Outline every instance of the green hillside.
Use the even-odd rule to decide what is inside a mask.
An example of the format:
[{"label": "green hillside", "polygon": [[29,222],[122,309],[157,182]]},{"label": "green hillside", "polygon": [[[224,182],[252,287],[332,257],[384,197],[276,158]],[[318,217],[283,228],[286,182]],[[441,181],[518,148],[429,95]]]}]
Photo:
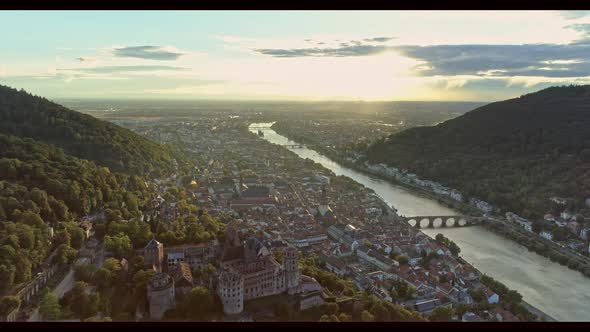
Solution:
[{"label": "green hillside", "polygon": [[41,97],[34,96],[28,93],[0,85],[0,133],[10,134],[22,138],[30,138],[60,147],[67,153],[79,158],[91,160],[102,166],[108,166],[112,171],[146,175],[148,174],[157,175],[164,174],[172,169],[172,159],[176,157],[169,148],[148,140],[136,134],[129,130],[108,122],[97,119],[91,116],[70,110]]},{"label": "green hillside", "polygon": [[[85,239],[83,231],[75,222],[82,216],[98,212],[116,211],[124,219],[138,218],[141,214],[140,210],[153,198],[153,192],[146,187],[145,180],[152,176],[168,175],[174,170],[172,153],[168,148],[150,141],[126,129],[62,107],[39,97],[32,96],[28,93],[0,86],[0,294],[4,294],[20,284],[31,280],[34,272],[47,257],[50,252],[56,251],[53,261],[59,263],[72,262]],[[54,238],[50,238],[50,226],[54,231]]]},{"label": "green hillside", "polygon": [[417,127],[393,135],[377,142],[368,149],[367,154],[370,162],[385,163],[411,171],[424,178],[434,180],[490,202],[507,211],[512,211],[528,217],[538,217],[552,209],[548,198],[554,196],[573,198],[571,208],[580,212],[585,208],[584,201],[590,197],[590,86],[566,86],[549,88],[513,99],[489,104],[433,127]]}]

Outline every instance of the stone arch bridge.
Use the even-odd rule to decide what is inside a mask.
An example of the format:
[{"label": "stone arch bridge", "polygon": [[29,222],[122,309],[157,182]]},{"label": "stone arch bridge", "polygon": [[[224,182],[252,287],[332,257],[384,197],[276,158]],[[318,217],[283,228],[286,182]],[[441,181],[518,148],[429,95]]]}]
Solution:
[{"label": "stone arch bridge", "polygon": [[430,228],[453,227],[461,227],[477,225],[482,223],[483,219],[476,217],[457,215],[452,216],[415,216],[409,217],[401,216],[398,218],[402,221],[406,222],[412,226],[418,228]]}]

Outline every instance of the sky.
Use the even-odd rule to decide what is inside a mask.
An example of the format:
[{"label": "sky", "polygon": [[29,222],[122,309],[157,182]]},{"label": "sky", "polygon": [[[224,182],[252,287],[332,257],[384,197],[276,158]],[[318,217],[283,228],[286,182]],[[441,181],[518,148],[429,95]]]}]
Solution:
[{"label": "sky", "polygon": [[409,100],[432,101],[490,101],[507,99],[555,85],[590,84],[590,11],[1,11],[0,19],[0,83],[49,98],[136,99],[279,100],[345,100],[384,101]]}]

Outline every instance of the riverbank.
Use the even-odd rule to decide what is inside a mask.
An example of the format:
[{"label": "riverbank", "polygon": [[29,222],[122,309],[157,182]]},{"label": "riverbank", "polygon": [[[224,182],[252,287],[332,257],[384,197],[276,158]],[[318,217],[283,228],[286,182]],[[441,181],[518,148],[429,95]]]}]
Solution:
[{"label": "riverbank", "polygon": [[557,322],[557,320],[535,307],[529,303],[523,300],[521,303],[529,312],[537,316],[541,321],[546,322]]},{"label": "riverbank", "polygon": [[552,243],[547,240],[540,238],[540,236],[531,236],[528,234],[522,234],[527,231],[522,230],[516,231],[498,222],[484,223],[484,227],[494,233],[511,240],[523,246],[529,250],[552,261],[582,274],[586,277],[590,277],[590,266],[587,262],[587,258],[583,256],[581,257],[559,248],[556,243]]},{"label": "riverbank", "polygon": [[387,182],[406,189],[419,196],[436,201],[451,209],[456,210],[464,214],[472,215],[481,214],[475,207],[452,199],[446,196],[441,196],[417,186],[406,183],[371,170],[365,166],[347,160],[334,150],[320,145],[306,137],[296,136],[285,130],[281,125],[276,125],[280,122],[275,122],[270,128],[274,130],[277,134],[285,136],[290,140],[298,144],[302,144],[326,157],[334,162],[351,169]]},{"label": "riverbank", "polygon": [[[300,137],[294,137],[277,122],[271,127],[276,132],[298,143],[309,144],[318,152],[337,163],[361,173],[376,177],[394,185],[402,187],[417,195],[434,200],[447,207],[467,215],[476,215],[481,216],[481,212],[474,207],[468,204],[456,201],[446,196],[442,196],[417,186],[402,182],[396,179],[371,170],[365,166],[347,160],[340,155],[335,150],[327,148],[317,144],[308,138]],[[557,244],[545,243],[539,244],[540,240],[533,237],[532,234],[526,234],[529,238],[523,237],[526,235],[520,235],[509,229],[502,231],[495,227],[486,227],[491,231],[511,241],[524,246],[529,250],[536,253],[572,270],[582,273],[586,277],[590,277],[590,264],[575,253],[559,248]]]},{"label": "riverbank", "polygon": [[[292,151],[297,153],[303,158],[312,158],[314,161],[319,162],[331,169],[337,170],[341,174],[352,177],[371,189],[371,185],[375,185],[379,182],[389,183],[389,189],[392,184],[407,189],[412,195],[425,197],[424,201],[431,200],[442,201],[436,197],[435,199],[433,194],[423,191],[417,192],[416,188],[409,186],[402,186],[382,176],[380,176],[360,167],[344,162],[341,163],[336,161],[328,155],[322,155],[320,149],[316,151],[309,149],[293,149]],[[266,139],[277,144],[291,144],[295,142],[297,144],[303,144],[288,137],[282,136],[274,131],[268,134]],[[383,185],[379,185],[374,189],[378,189],[379,193],[384,194],[390,200],[386,201],[380,195],[379,197],[385,201],[385,206],[396,205],[392,200],[391,195],[383,191]],[[524,305],[521,308],[522,312],[526,312],[537,317],[540,310],[536,312],[528,311]],[[437,234],[429,234],[420,230],[424,234],[431,238]],[[473,267],[473,264],[465,262],[467,264]],[[364,174],[364,176],[356,175],[354,174]],[[398,200],[401,196],[395,196]],[[448,213],[457,213],[455,212],[445,212]]]}]

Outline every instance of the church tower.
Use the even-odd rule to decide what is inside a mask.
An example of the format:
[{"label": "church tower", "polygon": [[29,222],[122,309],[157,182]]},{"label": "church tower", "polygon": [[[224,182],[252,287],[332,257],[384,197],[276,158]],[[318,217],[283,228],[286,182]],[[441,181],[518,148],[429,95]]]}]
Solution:
[{"label": "church tower", "polygon": [[320,204],[321,206],[325,206],[327,207],[329,203],[328,204],[328,199],[327,194],[326,187],[325,184],[322,188],[322,192],[320,200]]},{"label": "church tower", "polygon": [[288,289],[296,287],[299,285],[300,274],[298,266],[298,252],[296,248],[290,246],[285,249],[283,261],[283,265],[285,272],[285,280],[286,288]]},{"label": "church tower", "polygon": [[158,273],[162,272],[163,263],[164,257],[164,245],[153,238],[154,239],[150,240],[143,250],[144,262],[145,266],[152,268]]}]

